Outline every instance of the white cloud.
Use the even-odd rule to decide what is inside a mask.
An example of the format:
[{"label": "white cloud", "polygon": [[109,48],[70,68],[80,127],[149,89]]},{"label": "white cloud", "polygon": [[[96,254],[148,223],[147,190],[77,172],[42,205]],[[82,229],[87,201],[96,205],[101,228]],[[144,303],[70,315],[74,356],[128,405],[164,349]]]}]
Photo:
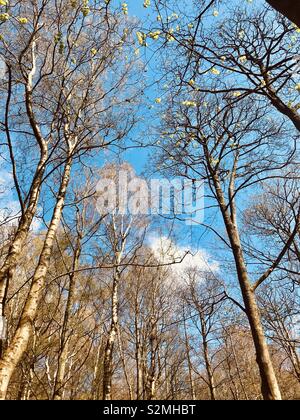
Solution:
[{"label": "white cloud", "polygon": [[210,272],[217,273],[219,270],[219,263],[211,257],[207,251],[203,249],[202,250],[194,251],[175,243],[169,238],[163,236],[161,237],[151,237],[149,245],[157,259],[163,264],[173,263],[175,260],[177,263],[171,266],[172,271],[175,275],[179,282],[183,282],[187,271],[194,269],[200,273],[203,272]]}]

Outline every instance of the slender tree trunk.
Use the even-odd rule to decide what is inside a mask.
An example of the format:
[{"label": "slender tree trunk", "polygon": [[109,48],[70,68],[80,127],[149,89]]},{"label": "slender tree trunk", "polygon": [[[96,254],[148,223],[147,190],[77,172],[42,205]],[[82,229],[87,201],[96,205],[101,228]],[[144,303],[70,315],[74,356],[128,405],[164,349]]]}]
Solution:
[{"label": "slender tree trunk", "polygon": [[256,351],[256,360],[259,368],[261,379],[261,386],[262,394],[265,400],[281,400],[281,395],[279,387],[273,366],[268,347],[263,329],[259,310],[254,292],[252,290],[249,278],[248,279],[247,269],[243,260],[240,243],[237,233],[233,230],[231,237],[238,274],[239,280],[247,315],[251,329],[253,339]]},{"label": "slender tree trunk", "polygon": [[69,346],[68,339],[64,344],[60,352],[58,362],[57,370],[54,383],[54,387],[52,399],[55,400],[61,400],[63,399],[64,387],[64,382],[66,370],[66,368],[69,352]]},{"label": "slender tree trunk", "polygon": [[[48,145],[43,137],[34,115],[32,95],[33,83],[33,78],[36,72],[36,54],[35,56],[36,43],[34,39],[31,46],[32,54],[32,68],[28,75],[25,88],[25,101],[28,120],[40,149],[40,156],[39,161],[29,192],[27,199],[25,201],[26,209],[23,208],[22,216],[20,220],[13,240],[9,248],[8,253],[0,270],[0,316],[4,314],[4,308],[6,295],[10,281],[13,277],[16,268],[17,262],[22,250],[24,242],[27,238],[33,219],[36,213],[41,187],[43,177],[48,156]],[[10,98],[10,93],[8,96],[6,114],[6,131],[8,139],[10,145],[10,134],[8,124],[8,117]],[[10,152],[13,165],[14,159],[11,148]],[[18,185],[15,185],[19,194],[19,198],[21,198]],[[2,349],[2,343],[0,343],[0,352]],[[9,70],[11,81],[11,70]]]},{"label": "slender tree trunk", "polygon": [[101,337],[101,341],[99,344],[96,357],[95,366],[93,374],[92,398],[94,400],[99,400],[101,397],[101,385],[102,367],[103,365],[102,360],[102,356],[104,348],[102,339]]},{"label": "slender tree trunk", "polygon": [[209,388],[211,400],[216,400],[215,388],[213,371],[209,355],[209,351],[207,337],[207,332],[206,325],[203,313],[202,313],[201,309],[198,309],[200,318],[201,326],[201,331],[203,348],[203,352],[208,381]]},{"label": "slender tree trunk", "polygon": [[136,375],[136,399],[139,400],[141,399],[143,386],[143,379],[142,356],[141,333],[141,329],[139,326],[140,312],[138,300],[138,291],[135,295],[134,315],[135,337],[135,353]]},{"label": "slender tree trunk", "polygon": [[113,351],[116,338],[117,334],[118,322],[118,297],[119,275],[118,266],[113,280],[112,301],[112,315],[111,324],[109,332],[104,356],[103,373],[103,400],[111,400],[112,371],[113,369]]},{"label": "slender tree trunk", "polygon": [[[35,51],[36,45],[33,39],[32,46],[32,68],[28,75],[25,91],[25,95],[26,109],[30,125],[40,149],[40,156],[38,165],[27,198],[23,204],[22,212],[22,216],[20,220],[13,240],[9,248],[8,253],[0,269],[0,316],[5,316],[5,301],[9,285],[14,275],[18,259],[22,251],[24,243],[26,240],[34,217],[36,213],[42,182],[48,156],[48,145],[43,137],[34,115],[33,107],[32,94],[33,78],[36,71],[36,62]],[[7,99],[6,117],[6,130],[8,143],[10,146],[10,153],[13,166],[14,178],[20,201],[21,199],[21,193],[18,186],[16,177],[13,154],[10,141],[10,133],[8,125],[8,118],[10,98],[10,92]],[[4,344],[0,339],[0,359],[2,356]],[[9,68],[10,81],[11,83],[11,71]]]},{"label": "slender tree trunk", "polygon": [[152,400],[155,398],[156,386],[156,363],[157,341],[157,334],[156,321],[154,316],[152,316],[150,321],[151,325],[150,338],[150,368],[148,372],[147,383],[147,400]]},{"label": "slender tree trunk", "polygon": [[227,342],[226,344],[226,353],[227,351],[226,357],[226,361],[227,369],[224,370],[228,373],[228,374],[230,382],[229,387],[233,400],[238,400],[239,398],[239,392],[235,382],[234,376],[232,372],[230,361],[230,355],[228,351]]},{"label": "slender tree trunk", "polygon": [[290,352],[291,354],[291,359],[294,369],[296,378],[300,383],[300,362],[299,357],[297,351],[294,346],[291,346]]},{"label": "slender tree trunk", "polygon": [[30,398],[31,392],[31,386],[34,375],[34,363],[32,362],[31,361],[28,371],[22,369],[22,373],[20,375],[20,384],[18,392],[17,400],[27,400]]},{"label": "slender tree trunk", "polygon": [[282,336],[283,335],[286,342],[286,345],[285,345],[287,353],[293,366],[296,378],[300,383],[300,361],[298,353],[295,344],[292,339],[289,332],[285,326],[283,322],[282,324],[283,324],[281,328],[282,332]]},{"label": "slender tree trunk", "polygon": [[31,385],[33,380],[34,374],[34,365],[31,365],[29,371],[29,376],[25,386],[24,387],[23,393],[21,397],[21,400],[29,400],[31,395]]},{"label": "slender tree trunk", "polygon": [[49,268],[51,255],[56,233],[60,223],[67,187],[69,182],[72,160],[70,156],[66,162],[59,191],[51,221],[47,232],[42,251],[40,255],[39,261],[32,279],[31,287],[15,334],[10,344],[4,352],[0,364],[0,399],[5,399],[9,383],[12,375],[17,365],[20,361],[27,347],[31,333],[42,291],[44,287],[46,276]]},{"label": "slender tree trunk", "polygon": [[143,341],[141,349],[141,356],[142,376],[142,400],[146,400],[147,396],[147,389],[148,373],[148,369],[147,362],[148,364],[147,357],[147,349],[145,337],[145,333],[143,330],[144,338],[143,336]]},{"label": "slender tree trunk", "polygon": [[187,332],[186,320],[185,315],[185,311],[183,310],[184,329],[185,343],[187,358],[188,368],[189,376],[190,388],[191,394],[191,398],[192,400],[196,400],[196,397],[194,383],[192,371],[192,365],[190,353],[190,347],[189,338]]},{"label": "slender tree trunk", "polygon": [[240,384],[244,394],[246,400],[248,400],[249,399],[247,394],[246,389],[244,385],[240,371],[239,365],[235,349],[234,343],[232,341],[232,337],[230,332],[229,334],[229,338],[231,347],[234,360],[237,371],[238,376]]},{"label": "slender tree trunk", "polygon": [[74,255],[72,267],[72,272],[69,277],[69,290],[65,312],[63,323],[61,339],[60,353],[58,359],[58,366],[56,375],[55,380],[53,396],[53,400],[61,400],[63,396],[65,375],[66,367],[69,351],[69,346],[70,334],[69,330],[72,307],[73,307],[75,290],[75,279],[76,275],[75,273],[78,268],[81,251],[81,247],[80,243],[81,239],[81,235],[77,238],[77,242]]},{"label": "slender tree trunk", "polygon": [[13,277],[19,257],[22,251],[24,243],[26,240],[34,217],[36,212],[41,186],[42,180],[45,169],[45,165],[47,158],[47,152],[46,145],[42,155],[37,169],[34,178],[31,188],[28,200],[28,205],[23,215],[20,220],[10,247],[0,270],[0,315],[4,315],[5,296],[9,282]]},{"label": "slender tree trunk", "polygon": [[136,354],[135,352],[136,360],[136,400],[140,400],[143,393],[143,374],[142,361],[141,346],[140,342],[137,342],[136,345]]},{"label": "slender tree trunk", "polygon": [[221,209],[223,218],[231,246],[235,262],[239,282],[247,315],[251,330],[253,340],[256,351],[256,360],[259,368],[261,380],[261,389],[264,400],[281,400],[281,394],[271,358],[263,329],[259,310],[255,294],[252,288],[244,258],[235,216],[234,201],[234,196],[231,191],[231,201],[230,206],[232,210],[231,215],[229,214],[228,207],[225,201],[223,193],[218,177],[214,173],[213,178],[217,198]]},{"label": "slender tree trunk", "polygon": [[122,365],[127,386],[128,388],[129,400],[132,400],[133,398],[132,388],[126,362],[126,359],[123,346],[122,339],[120,332],[120,328],[118,328],[117,331],[118,340],[119,346],[119,350],[122,363]]},{"label": "slender tree trunk", "polygon": [[[112,293],[111,302],[111,323],[104,355],[103,370],[103,400],[111,400],[112,394],[113,359],[113,352],[118,330],[119,316],[119,284],[121,277],[121,271],[120,266],[126,244],[126,240],[129,230],[129,226],[127,227],[126,232],[123,231],[120,238],[117,232],[114,218],[113,217],[113,228],[115,237],[114,239],[115,267],[113,275]],[[119,243],[121,240],[121,245],[119,248]]]}]

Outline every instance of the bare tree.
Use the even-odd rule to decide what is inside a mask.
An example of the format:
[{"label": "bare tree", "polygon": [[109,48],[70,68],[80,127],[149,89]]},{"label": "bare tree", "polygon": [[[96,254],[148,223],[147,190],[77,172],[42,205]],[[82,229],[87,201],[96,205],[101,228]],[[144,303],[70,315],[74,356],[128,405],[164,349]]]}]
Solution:
[{"label": "bare tree", "polygon": [[[119,107],[122,102],[130,104],[130,98],[118,99],[113,95],[126,83],[126,79],[131,67],[129,62],[120,67],[121,49],[127,36],[121,25],[118,14],[110,11],[107,6],[98,6],[95,2],[93,13],[89,13],[90,9],[68,3],[61,3],[56,9],[52,2],[45,2],[39,7],[26,2],[22,2],[23,9],[18,11],[26,14],[30,11],[30,19],[19,21],[8,19],[4,25],[16,27],[26,25],[18,31],[19,40],[19,58],[11,50],[16,37],[8,38],[8,44],[4,43],[8,66],[16,67],[16,78],[19,71],[23,76],[26,96],[23,105],[28,116],[33,136],[44,150],[49,144],[53,146],[50,155],[45,151],[43,155],[43,168],[47,159],[49,169],[46,178],[58,173],[61,165],[63,168],[58,180],[59,188],[55,194],[53,214],[49,224],[45,240],[31,284],[31,288],[15,335],[8,348],[4,351],[0,364],[1,398],[5,397],[9,381],[14,369],[21,358],[26,348],[49,266],[51,253],[64,206],[72,166],[86,152],[106,148],[115,141],[119,141],[132,125],[132,118]],[[7,274],[10,269],[14,269],[17,258],[21,251],[35,212],[44,172],[39,167],[36,182],[30,190],[33,195],[27,217],[23,217],[3,266],[1,281],[1,288],[5,291],[8,285]],[[104,87],[103,79],[109,70],[119,61],[111,86]],[[114,112],[119,113],[120,124],[116,125],[113,121]],[[43,139],[43,132],[48,132],[47,139]],[[1,295],[4,299],[6,291]],[[17,12],[11,9],[12,14]]]}]

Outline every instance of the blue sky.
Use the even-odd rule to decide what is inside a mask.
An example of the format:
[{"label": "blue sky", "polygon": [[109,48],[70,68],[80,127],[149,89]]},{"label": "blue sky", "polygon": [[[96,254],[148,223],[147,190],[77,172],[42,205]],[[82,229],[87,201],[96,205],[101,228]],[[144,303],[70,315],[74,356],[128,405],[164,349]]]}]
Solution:
[{"label": "blue sky", "polygon": [[[147,61],[150,59],[145,76],[146,84],[151,87],[146,89],[144,102],[139,111],[141,119],[140,122],[131,133],[127,140],[127,144],[131,146],[135,145],[135,140],[141,137],[149,135],[149,126],[153,127],[160,122],[156,115],[159,108],[155,103],[155,98],[160,95],[159,88],[159,84],[155,83],[157,79],[157,75],[155,71],[157,64],[157,56],[153,55],[153,49],[145,49],[141,48],[141,59]],[[214,252],[218,246],[214,235],[209,233],[200,226],[187,227],[183,222],[176,222],[175,227],[178,234],[178,242],[180,246],[187,246],[197,249],[207,248],[210,252]],[[149,168],[149,160],[155,151],[153,148],[130,148],[128,151],[123,153],[120,158],[131,163],[138,175],[142,173]],[[135,17],[141,21],[141,26],[144,26],[144,22],[152,18],[151,13],[151,8],[143,8],[143,0],[129,0],[127,1],[130,18]],[[221,222],[217,211],[207,211],[206,218],[206,223],[212,223],[215,227],[219,226],[222,233],[224,228]],[[16,201],[11,191],[6,190],[5,196],[2,195],[2,202],[11,203],[16,208]],[[117,158],[116,154],[110,153],[105,153],[100,163],[108,162]],[[5,177],[6,168],[3,165],[2,172],[2,178]],[[235,3],[232,1],[226,3],[226,7]],[[218,17],[210,17],[207,22],[209,25],[209,19],[218,19]],[[254,0],[252,2],[261,3],[261,0]],[[116,5],[123,2],[116,1]],[[155,173],[154,177],[158,177],[158,173]],[[244,0],[246,5],[248,0]],[[11,183],[11,178],[7,180]],[[221,13],[223,9],[219,9]],[[144,142],[147,143],[148,139]]]}]

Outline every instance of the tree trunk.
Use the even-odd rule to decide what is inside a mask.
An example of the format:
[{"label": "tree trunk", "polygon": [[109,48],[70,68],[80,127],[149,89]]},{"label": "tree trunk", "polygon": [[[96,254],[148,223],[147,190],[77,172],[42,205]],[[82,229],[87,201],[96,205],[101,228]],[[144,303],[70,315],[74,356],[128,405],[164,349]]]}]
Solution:
[{"label": "tree trunk", "polygon": [[[38,165],[27,197],[25,203],[27,206],[19,222],[13,241],[9,248],[8,253],[0,270],[0,315],[4,316],[4,309],[6,296],[9,284],[14,274],[18,259],[22,251],[23,245],[26,239],[34,217],[36,212],[41,188],[42,181],[48,156],[48,145],[43,137],[34,115],[32,96],[33,80],[36,70],[36,58],[35,53],[36,43],[34,39],[31,46],[32,50],[32,68],[28,75],[27,82],[25,88],[25,98],[28,120],[40,149],[40,156]],[[7,120],[8,116],[6,115],[6,128],[9,138],[9,129]],[[0,357],[2,357],[2,343],[0,343]],[[8,99],[8,106],[9,104],[9,97]]]},{"label": "tree trunk", "polygon": [[231,198],[230,207],[232,211],[230,216],[224,197],[218,177],[214,173],[213,178],[216,194],[221,210],[224,222],[227,232],[235,262],[238,278],[249,323],[256,352],[256,360],[259,368],[261,380],[261,389],[264,400],[281,400],[281,394],[266,340],[261,321],[261,318],[254,291],[252,289],[245,262],[236,221],[233,194],[231,191]]},{"label": "tree trunk", "polygon": [[52,398],[54,400],[61,400],[63,399],[64,387],[64,381],[66,370],[67,361],[69,352],[69,340],[67,340],[64,344],[60,352],[58,362],[57,370],[55,378],[53,395]]},{"label": "tree trunk", "polygon": [[105,351],[103,369],[103,400],[111,400],[112,371],[113,369],[113,350],[117,333],[118,323],[118,296],[119,276],[119,272],[117,267],[116,272],[113,280],[112,301],[112,315],[111,324],[109,332],[106,346]]},{"label": "tree trunk", "polygon": [[24,243],[26,240],[34,217],[36,213],[37,206],[41,187],[42,179],[45,169],[45,163],[47,159],[47,149],[45,148],[36,171],[29,195],[28,204],[23,216],[20,220],[12,242],[10,246],[6,257],[0,270],[0,315],[4,316],[4,309],[6,293],[10,281],[13,277],[19,257],[22,251]]},{"label": "tree trunk", "polygon": [[142,359],[143,361],[142,352],[142,342],[141,344],[142,337],[142,333],[141,329],[139,325],[140,315],[140,311],[138,299],[138,292],[136,292],[135,296],[134,315],[135,349],[136,376],[136,400],[140,400],[142,398],[143,390],[143,368]]},{"label": "tree trunk", "polygon": [[141,345],[138,341],[136,344],[136,350],[135,354],[136,360],[136,399],[139,400],[141,399],[143,392],[143,376],[142,357]]},{"label": "tree trunk", "polygon": [[192,371],[192,363],[190,353],[190,346],[186,323],[186,318],[184,308],[183,310],[184,332],[185,342],[185,344],[187,359],[188,366],[189,378],[190,385],[191,397],[192,400],[196,400],[195,388],[194,383]]},{"label": "tree trunk", "polygon": [[120,328],[118,328],[117,331],[119,347],[120,356],[122,363],[123,370],[126,382],[128,389],[129,399],[130,401],[133,400],[132,386],[128,372],[125,354],[123,346],[122,339],[120,332]]},{"label": "tree trunk", "polygon": [[239,365],[236,353],[234,344],[232,341],[232,337],[230,332],[229,331],[229,335],[230,345],[231,347],[234,360],[237,371],[237,373],[242,390],[244,394],[246,400],[249,400],[248,395],[246,391],[240,371]]},{"label": "tree trunk", "polygon": [[291,362],[294,369],[295,375],[298,381],[300,382],[300,362],[299,357],[295,343],[292,339],[289,332],[283,322],[282,329],[281,327],[286,344],[283,346],[286,347],[286,350]]},{"label": "tree trunk", "polygon": [[150,322],[150,329],[151,327],[150,334],[150,368],[148,372],[147,383],[147,400],[152,400],[155,398],[156,386],[156,363],[157,341],[157,334],[156,321],[154,315],[152,315]]},{"label": "tree trunk", "polygon": [[66,367],[69,351],[69,345],[70,335],[69,328],[71,313],[74,301],[76,271],[78,268],[81,251],[81,247],[80,243],[81,239],[81,235],[77,238],[77,242],[74,255],[72,267],[72,272],[69,277],[69,290],[65,312],[62,330],[60,352],[58,359],[58,366],[55,380],[53,396],[53,400],[61,400],[63,397],[65,374]]},{"label": "tree trunk", "polygon": [[104,348],[103,344],[103,340],[101,337],[101,340],[98,346],[96,357],[95,365],[93,375],[92,395],[92,399],[95,400],[99,400],[101,397],[101,387],[102,367],[103,365],[102,360],[102,356]]},{"label": "tree trunk", "polygon": [[2,359],[0,361],[0,399],[5,399],[9,383],[14,370],[21,359],[27,347],[36,313],[50,263],[50,259],[55,237],[61,218],[67,187],[69,182],[72,160],[70,156],[66,162],[58,195],[50,224],[45,239],[43,248],[40,255],[39,261],[33,276],[30,290],[17,328],[13,338],[10,344],[4,352]]},{"label": "tree trunk", "polygon": [[27,370],[23,368],[22,370],[19,390],[18,393],[17,400],[27,400],[30,398],[31,390],[31,386],[34,375],[34,363],[32,362],[29,367],[28,372]]},{"label": "tree trunk", "polygon": [[256,351],[256,360],[259,368],[261,380],[261,389],[264,400],[281,400],[281,394],[273,366],[263,329],[260,315],[255,295],[251,287],[250,281],[248,277],[247,269],[243,259],[240,242],[237,232],[233,229],[230,239],[233,247],[234,255],[241,289],[245,306],[246,312],[249,322]]},{"label": "tree trunk", "polygon": [[213,371],[209,355],[209,351],[207,337],[207,332],[206,325],[203,313],[200,311],[199,313],[201,325],[202,342],[203,346],[203,352],[208,381],[209,388],[211,400],[216,400],[215,388]]},{"label": "tree trunk", "polygon": [[291,353],[291,359],[294,369],[296,378],[300,383],[300,362],[299,357],[297,351],[293,345],[290,351]]}]

